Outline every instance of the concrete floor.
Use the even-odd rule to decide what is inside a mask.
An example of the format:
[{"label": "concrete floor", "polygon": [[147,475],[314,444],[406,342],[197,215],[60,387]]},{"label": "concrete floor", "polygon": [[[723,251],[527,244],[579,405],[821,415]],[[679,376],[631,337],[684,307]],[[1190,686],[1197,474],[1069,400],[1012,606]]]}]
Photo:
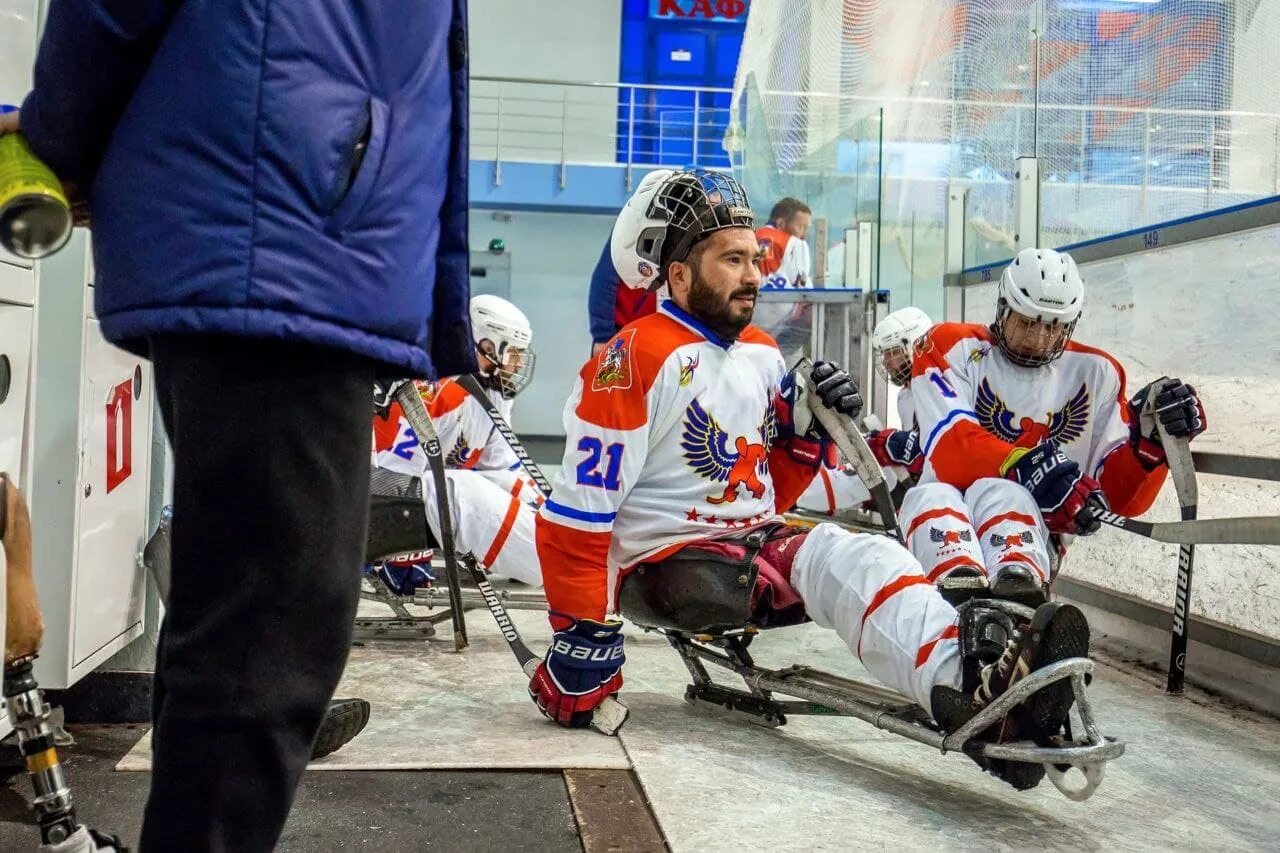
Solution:
[{"label": "concrete floor", "polygon": [[[1020,794],[981,772],[963,755],[941,755],[852,719],[797,718],[772,731],[682,701],[686,672],[662,637],[629,631],[626,700],[633,714],[619,739],[557,729],[540,718],[526,696],[523,677],[487,613],[472,610],[468,623],[474,646],[458,655],[444,638],[420,644],[378,643],[355,649],[340,693],[365,696],[373,703],[373,718],[362,737],[322,762],[328,773],[308,773],[298,809],[314,816],[307,833],[322,829],[347,845],[419,850],[413,828],[432,834],[446,826],[463,849],[570,849],[578,845],[556,768],[599,767],[633,771],[671,848],[675,851],[897,849],[957,848],[1083,850],[1280,850],[1280,816],[1272,796],[1280,787],[1280,722],[1227,707],[1206,696],[1167,699],[1154,678],[1101,660],[1091,693],[1102,728],[1128,744],[1127,754],[1111,764],[1101,790],[1087,803],[1071,803],[1048,785]],[[861,670],[834,636],[812,625],[764,633],[751,648],[760,663],[772,666],[801,662],[849,676]],[[549,637],[543,613],[512,614],[531,647],[542,648]],[[119,790],[141,792],[145,773],[121,773],[100,778],[106,799]],[[627,838],[611,838],[604,848],[626,849]],[[521,833],[501,837],[497,818]],[[305,839],[291,829],[281,849]],[[145,748],[130,759],[145,766]],[[394,774],[369,769],[404,768]]]}]

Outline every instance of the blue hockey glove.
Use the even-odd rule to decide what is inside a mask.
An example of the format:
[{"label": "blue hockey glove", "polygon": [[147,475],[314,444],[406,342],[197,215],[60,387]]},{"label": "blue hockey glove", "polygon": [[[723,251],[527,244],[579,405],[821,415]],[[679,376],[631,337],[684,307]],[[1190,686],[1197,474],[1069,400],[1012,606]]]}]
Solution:
[{"label": "blue hockey glove", "polygon": [[1110,509],[1098,482],[1082,472],[1078,464],[1068,458],[1050,441],[1015,456],[1006,462],[1005,476],[1019,483],[1028,489],[1040,509],[1044,522],[1051,532],[1082,535],[1093,534],[1101,525],[1093,511]]},{"label": "blue hockey glove", "polygon": [[564,630],[555,633],[545,659],[537,668],[529,683],[529,694],[544,715],[564,727],[581,728],[589,726],[596,708],[608,697],[617,693],[623,685],[622,668],[625,661],[620,621],[577,620]]}]

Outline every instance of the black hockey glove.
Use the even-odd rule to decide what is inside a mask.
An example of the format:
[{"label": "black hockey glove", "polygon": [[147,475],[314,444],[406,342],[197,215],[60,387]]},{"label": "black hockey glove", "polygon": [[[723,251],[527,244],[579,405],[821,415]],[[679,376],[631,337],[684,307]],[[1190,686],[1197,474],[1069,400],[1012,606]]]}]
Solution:
[{"label": "black hockey glove", "polygon": [[1172,384],[1155,394],[1154,417],[1146,412],[1148,401],[1159,385],[1170,381],[1166,376],[1140,389],[1128,403],[1130,420],[1130,444],[1139,460],[1147,470],[1153,470],[1166,461],[1164,451],[1156,425],[1157,418],[1171,436],[1193,439],[1205,430],[1207,423],[1204,407],[1193,387],[1174,378]]},{"label": "black hockey glove", "polygon": [[820,361],[814,363],[809,379],[815,393],[826,407],[851,418],[855,418],[861,413],[864,403],[857,385],[847,372],[834,363]]}]

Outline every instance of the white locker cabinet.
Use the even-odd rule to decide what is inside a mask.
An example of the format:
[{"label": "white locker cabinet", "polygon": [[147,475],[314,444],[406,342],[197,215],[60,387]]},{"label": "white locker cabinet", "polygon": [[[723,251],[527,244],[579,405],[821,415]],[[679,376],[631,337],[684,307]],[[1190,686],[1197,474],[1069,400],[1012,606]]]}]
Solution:
[{"label": "white locker cabinet", "polygon": [[79,231],[65,250],[38,264],[31,418],[28,427],[30,497],[33,511],[36,581],[46,625],[44,647],[35,667],[42,688],[68,688],[144,631],[146,576],[136,558],[146,537],[151,455],[153,394],[150,364],[105,342],[92,311],[92,290],[84,233]]},{"label": "white locker cabinet", "polygon": [[31,340],[34,311],[31,307],[0,302],[0,471],[7,471],[18,486],[22,486],[24,478],[22,449],[25,443],[25,423],[27,415],[28,380],[31,352]]}]

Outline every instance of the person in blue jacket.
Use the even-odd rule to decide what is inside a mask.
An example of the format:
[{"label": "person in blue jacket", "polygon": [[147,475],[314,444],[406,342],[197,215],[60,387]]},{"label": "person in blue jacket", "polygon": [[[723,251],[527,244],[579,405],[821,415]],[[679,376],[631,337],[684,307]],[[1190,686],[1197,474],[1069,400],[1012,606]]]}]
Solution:
[{"label": "person in blue jacket", "polygon": [[[369,485],[369,426],[374,378],[392,375],[432,378],[476,371],[468,317],[466,0],[349,2],[338,0],[51,0],[34,71],[34,90],[0,127],[23,131],[35,153],[88,202],[93,233],[96,312],[107,340],[154,361],[157,396],[174,455],[171,591],[159,645],[155,678],[153,768],[140,849],[266,851],[274,847],[349,649],[365,543]],[[298,594],[272,594],[283,583]]]}]

